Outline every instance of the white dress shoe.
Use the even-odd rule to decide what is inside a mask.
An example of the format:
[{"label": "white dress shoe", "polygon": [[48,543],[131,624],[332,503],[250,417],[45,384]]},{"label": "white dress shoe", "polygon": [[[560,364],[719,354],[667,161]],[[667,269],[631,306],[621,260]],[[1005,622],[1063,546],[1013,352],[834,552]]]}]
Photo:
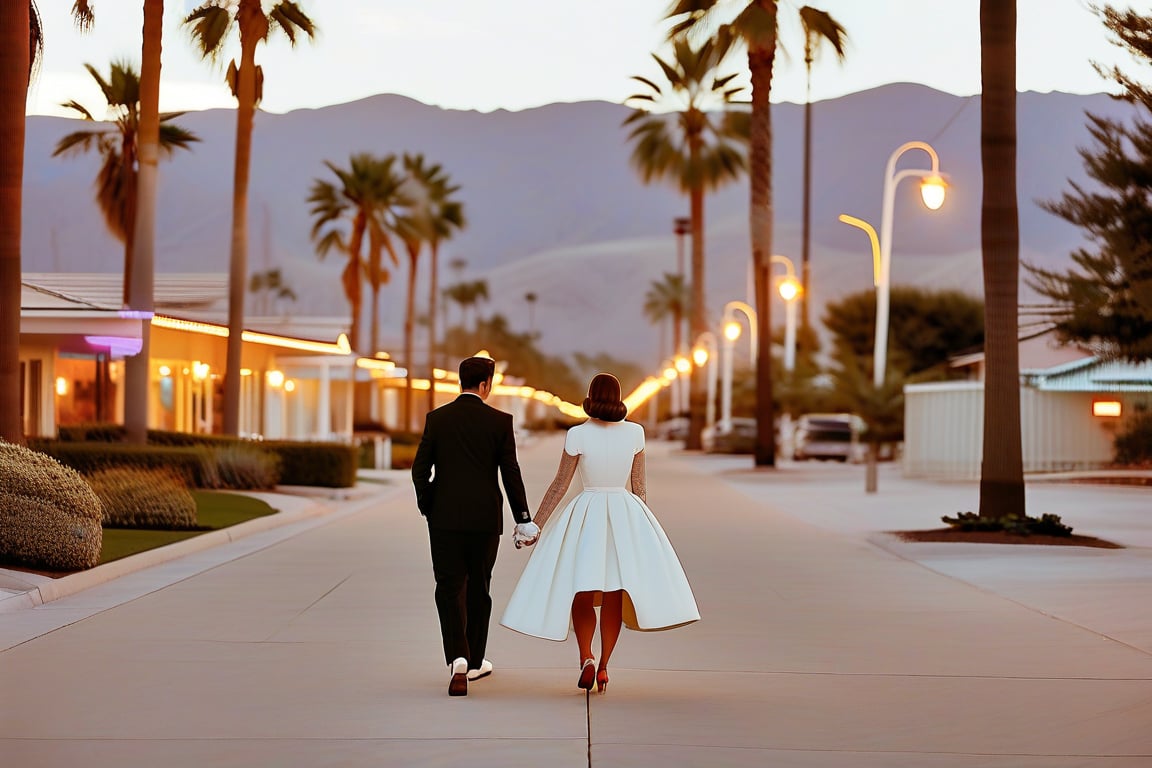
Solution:
[{"label": "white dress shoe", "polygon": [[467,671],[467,679],[470,681],[474,681],[491,675],[493,671],[493,664],[485,658],[478,669],[471,669]]}]

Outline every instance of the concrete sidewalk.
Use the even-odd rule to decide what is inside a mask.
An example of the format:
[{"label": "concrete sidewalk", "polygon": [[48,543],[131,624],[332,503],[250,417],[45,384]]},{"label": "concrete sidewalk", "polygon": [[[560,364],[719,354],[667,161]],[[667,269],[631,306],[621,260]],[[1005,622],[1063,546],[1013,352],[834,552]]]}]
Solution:
[{"label": "concrete sidewalk", "polygon": [[[784,466],[773,472],[752,472],[749,458],[690,455],[653,441],[649,448],[649,500],[681,556],[704,616],[696,625],[667,633],[625,633],[613,658],[610,693],[587,698],[574,687],[579,665],[575,644],[534,640],[493,625],[489,654],[497,670],[461,700],[446,697],[425,530],[403,478],[361,499],[336,500],[337,510],[294,531],[285,527],[251,536],[119,578],[39,606],[0,615],[0,643],[0,761],[6,766],[430,766],[851,766],[857,768],[1152,766],[1152,595],[1148,593],[1151,495],[1147,488],[1030,486],[1030,512],[1055,511],[1081,531],[1130,545],[1125,550],[1057,551],[1053,548],[896,544],[883,530],[938,527],[940,515],[973,508],[974,486],[904,482],[885,468],[878,495],[864,495],[862,467]],[[551,436],[521,449],[530,500],[539,500],[558,463],[562,442]],[[527,557],[504,541],[493,587],[497,618]]]}]

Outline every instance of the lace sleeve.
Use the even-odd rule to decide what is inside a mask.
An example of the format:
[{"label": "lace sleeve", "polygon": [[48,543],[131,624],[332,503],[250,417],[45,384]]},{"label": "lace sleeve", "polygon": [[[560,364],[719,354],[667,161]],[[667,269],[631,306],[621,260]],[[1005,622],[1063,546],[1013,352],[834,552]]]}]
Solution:
[{"label": "lace sleeve", "polygon": [[579,459],[579,455],[573,456],[564,451],[555,477],[545,494],[541,502],[533,521],[542,529],[547,520],[566,493],[573,477],[574,477]]},{"label": "lace sleeve", "polygon": [[634,455],[630,477],[632,492],[646,503],[646,482],[645,459],[644,451],[642,450]]}]

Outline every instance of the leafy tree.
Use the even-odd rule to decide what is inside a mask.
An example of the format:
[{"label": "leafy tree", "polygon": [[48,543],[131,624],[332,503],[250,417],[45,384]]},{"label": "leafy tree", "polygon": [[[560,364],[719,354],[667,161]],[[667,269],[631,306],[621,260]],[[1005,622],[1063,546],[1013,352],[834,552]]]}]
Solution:
[{"label": "leafy tree", "polygon": [[284,0],[273,3],[266,12],[262,0],[207,0],[191,12],[184,20],[202,56],[215,62],[222,56],[234,27],[238,32],[240,47],[240,61],[231,60],[225,77],[238,104],[232,211],[232,231],[229,276],[229,329],[224,390],[223,433],[237,436],[239,429],[240,392],[242,355],[242,333],[244,329],[244,298],[247,281],[247,209],[254,114],[262,98],[263,70],[256,62],[256,47],[279,29],[293,46],[299,36],[314,37],[315,25],[294,1]]},{"label": "leafy tree", "polygon": [[[111,64],[107,80],[91,64],[85,64],[85,68],[97,83],[107,103],[106,110],[111,119],[110,124],[72,132],[59,139],[52,156],[95,150],[103,159],[96,179],[96,200],[109,230],[124,246],[123,303],[129,305],[133,268],[133,253],[136,219],[138,169],[140,165],[138,138],[140,123],[140,76],[129,62],[118,61]],[[169,156],[176,148],[189,149],[189,145],[200,140],[194,133],[169,122],[184,113],[159,114],[159,150]],[[88,122],[97,122],[92,113],[77,101],[73,100],[61,105],[78,113]]]},{"label": "leafy tree", "polygon": [[[1107,74],[1123,88],[1120,98],[1135,105],[1136,113],[1130,124],[1088,113],[1092,146],[1079,150],[1088,176],[1097,183],[1091,188],[1070,181],[1071,190],[1058,200],[1042,203],[1047,210],[1083,229],[1092,245],[1072,252],[1073,268],[1052,271],[1028,264],[1029,284],[1056,304],[1055,329],[1061,341],[1083,345],[1103,357],[1121,358],[1136,362],[1152,359],[1152,202],[1146,193],[1152,182],[1152,90],[1115,69]],[[1121,12],[1107,6],[1099,11],[1108,30],[1116,37],[1113,42],[1139,61],[1152,62],[1152,17],[1129,10]]]},{"label": "leafy tree", "polygon": [[258,295],[262,298],[261,307],[262,312],[268,312],[267,299],[270,295],[276,304],[281,300],[297,301],[298,296],[284,280],[282,270],[278,268],[274,268],[251,275],[248,288],[250,293]]},{"label": "leafy tree", "polygon": [[673,37],[695,28],[714,35],[721,51],[729,51],[739,43],[746,51],[752,87],[749,162],[751,239],[755,286],[759,349],[757,353],[757,435],[753,462],[758,466],[775,466],[776,445],[773,388],[771,309],[771,266],[773,223],[772,187],[772,162],[771,85],[778,41],[778,24],[779,0],[674,0],[667,17],[676,21],[670,32]]},{"label": "leafy tree", "polygon": [[688,292],[683,276],[675,273],[665,273],[662,281],[653,281],[645,297],[643,310],[646,315],[655,325],[670,319],[672,326],[671,352],[674,356],[681,347],[681,319],[689,299]]},{"label": "leafy tree", "polygon": [[[646,183],[656,179],[671,179],[689,198],[692,235],[690,329],[692,342],[708,329],[705,302],[704,193],[739,177],[746,165],[743,144],[747,135],[747,114],[726,109],[743,87],[730,85],[736,74],[717,75],[716,70],[722,53],[712,40],[705,41],[694,49],[685,36],[673,40],[673,58],[667,61],[653,54],[667,82],[663,86],[645,77],[633,76],[648,89],[627,99],[641,105],[623,123],[633,126],[628,138],[634,142],[631,161]],[[701,372],[694,365],[692,373],[689,432],[686,446],[690,449],[700,449],[700,434],[704,422],[705,394]],[[683,107],[673,112],[654,113],[649,108],[667,106],[669,102],[683,103]]]},{"label": "leafy tree", "polygon": [[[919,380],[951,378],[955,375],[948,366],[948,358],[961,351],[981,346],[984,341],[984,309],[982,301],[955,290],[930,290],[906,286],[896,286],[891,289],[890,339],[888,372],[901,376],[911,376]],[[851,358],[870,361],[875,341],[876,311],[874,290],[865,290],[848,295],[826,306],[824,324],[833,337],[833,356],[839,361]]]}]

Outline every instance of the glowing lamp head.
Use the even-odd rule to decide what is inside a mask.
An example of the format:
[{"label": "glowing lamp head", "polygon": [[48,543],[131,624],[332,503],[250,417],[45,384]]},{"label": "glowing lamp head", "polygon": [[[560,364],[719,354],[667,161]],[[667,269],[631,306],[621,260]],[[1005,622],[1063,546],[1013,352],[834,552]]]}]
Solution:
[{"label": "glowing lamp head", "polygon": [[938,174],[933,174],[922,179],[920,189],[922,199],[926,207],[931,210],[937,210],[943,205],[945,198],[948,185],[944,177]]},{"label": "glowing lamp head", "polygon": [[730,341],[736,341],[740,336],[742,332],[742,327],[739,322],[734,321],[730,321],[725,324],[723,332],[726,338]]},{"label": "glowing lamp head", "polygon": [[801,285],[793,278],[786,278],[779,283],[778,290],[780,296],[786,301],[791,301],[798,297],[801,292]]},{"label": "glowing lamp head", "polygon": [[686,356],[678,356],[675,361],[675,368],[680,373],[688,373],[691,369],[691,362]]},{"label": "glowing lamp head", "polygon": [[709,356],[708,350],[703,347],[699,346],[694,348],[692,354],[692,359],[697,367],[702,367],[707,363]]},{"label": "glowing lamp head", "polygon": [[664,379],[669,382],[676,379],[678,374],[675,368],[671,366],[664,368],[663,375]]},{"label": "glowing lamp head", "polygon": [[271,370],[266,375],[267,381],[270,386],[274,388],[279,388],[285,385],[285,376],[283,372],[278,370]]}]

